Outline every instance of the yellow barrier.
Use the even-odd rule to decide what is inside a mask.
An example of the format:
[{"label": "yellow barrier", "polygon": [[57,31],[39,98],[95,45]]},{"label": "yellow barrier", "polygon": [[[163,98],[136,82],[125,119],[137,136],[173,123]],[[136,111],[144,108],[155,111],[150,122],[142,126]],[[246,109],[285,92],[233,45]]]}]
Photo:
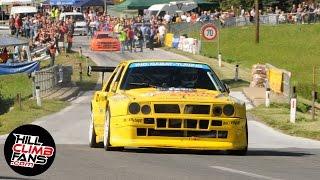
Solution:
[{"label": "yellow barrier", "polygon": [[172,47],[173,40],[174,38],[174,34],[170,33],[167,33],[165,36],[165,41],[164,42],[165,46],[170,47]]},{"label": "yellow barrier", "polygon": [[280,70],[270,68],[268,72],[269,72],[268,74],[269,78],[268,76],[269,81],[270,89],[277,93],[282,93],[282,83],[283,79],[281,78],[283,78],[282,73],[284,73]]}]

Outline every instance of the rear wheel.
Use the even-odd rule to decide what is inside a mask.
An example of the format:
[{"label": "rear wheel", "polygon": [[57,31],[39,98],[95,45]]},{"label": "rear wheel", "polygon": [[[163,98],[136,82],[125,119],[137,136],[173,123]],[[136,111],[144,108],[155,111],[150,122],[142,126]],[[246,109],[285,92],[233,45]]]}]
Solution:
[{"label": "rear wheel", "polygon": [[118,151],[123,150],[123,147],[112,147],[110,143],[110,116],[111,118],[110,113],[109,107],[106,112],[106,118],[104,128],[104,140],[103,145],[104,143],[104,149],[107,151]]},{"label": "rear wheel", "polygon": [[91,115],[91,116],[89,128],[89,146],[92,148],[98,147],[98,143],[96,141],[96,135],[94,127],[93,114],[92,112]]}]

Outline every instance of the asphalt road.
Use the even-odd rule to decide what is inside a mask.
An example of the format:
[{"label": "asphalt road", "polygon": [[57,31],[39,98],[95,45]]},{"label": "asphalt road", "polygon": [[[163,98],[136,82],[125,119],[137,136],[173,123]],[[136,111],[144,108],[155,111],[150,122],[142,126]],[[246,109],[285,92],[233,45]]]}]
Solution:
[{"label": "asphalt road", "polygon": [[[301,138],[294,137],[282,134],[260,123],[249,117],[249,151],[248,155],[243,157],[226,155],[225,153],[221,152],[183,151],[161,150],[154,151],[142,149],[130,149],[123,152],[107,152],[100,148],[92,149],[87,146],[88,140],[87,136],[88,132],[90,111],[90,100],[93,92],[87,92],[82,94],[71,102],[70,106],[57,113],[38,119],[34,123],[46,128],[53,136],[57,144],[57,152],[55,161],[49,170],[41,175],[34,177],[34,179],[131,179],[180,179],[249,179],[313,179],[318,180],[320,176],[320,142]],[[88,41],[85,37],[75,39],[74,47],[82,46],[83,53],[89,56],[100,65],[117,65],[121,59],[145,59],[149,58],[156,59],[188,59],[185,57],[162,50],[149,51],[133,53],[126,52],[123,56],[117,52],[113,53],[102,52],[94,53],[88,50]],[[0,179],[23,179],[25,178],[14,173],[7,165],[3,156],[3,149],[1,146],[0,151]],[[0,144],[4,144],[5,136],[0,136]]]}]

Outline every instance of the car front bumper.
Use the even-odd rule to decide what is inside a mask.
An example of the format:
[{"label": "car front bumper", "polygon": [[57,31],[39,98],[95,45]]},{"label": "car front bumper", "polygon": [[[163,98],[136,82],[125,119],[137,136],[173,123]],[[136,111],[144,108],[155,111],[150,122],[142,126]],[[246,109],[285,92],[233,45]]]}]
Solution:
[{"label": "car front bumper", "polygon": [[[124,147],[167,148],[188,149],[211,150],[241,150],[247,148],[247,128],[246,119],[234,118],[214,118],[209,119],[206,117],[192,118],[197,120],[197,124],[191,128],[184,127],[187,119],[181,119],[181,123],[180,128],[169,128],[171,119],[167,118],[166,127],[158,128],[158,119],[162,118],[154,118],[154,124],[144,124],[144,118],[125,116],[120,116],[118,117],[112,117],[111,132],[110,142],[112,146],[119,147]],[[214,126],[214,121],[221,121],[221,125]],[[209,122],[207,126],[200,125],[200,121],[203,125],[204,120]]]}]

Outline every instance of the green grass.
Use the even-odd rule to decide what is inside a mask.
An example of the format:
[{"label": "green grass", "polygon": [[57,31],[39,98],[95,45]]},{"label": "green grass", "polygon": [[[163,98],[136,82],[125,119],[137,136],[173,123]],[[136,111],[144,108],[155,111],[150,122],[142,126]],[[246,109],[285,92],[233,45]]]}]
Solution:
[{"label": "green grass", "polygon": [[289,123],[289,118],[290,110],[288,104],[272,104],[269,109],[263,106],[260,106],[249,111],[255,116],[259,118],[258,119],[270,126],[274,128],[278,129],[287,134],[320,140],[320,114],[319,111],[316,117],[316,120],[312,121],[310,112],[306,112],[305,105],[298,104],[298,109],[296,123]]},{"label": "green grass", "polygon": [[[316,78],[317,88],[320,92],[320,55],[319,46],[320,38],[319,34],[320,30],[320,24],[314,24],[310,25],[290,25],[268,26],[261,26],[260,30],[260,43],[255,45],[255,27],[253,26],[221,29],[221,51],[224,61],[231,63],[238,64],[242,67],[251,68],[253,64],[260,63],[269,63],[275,66],[292,72],[292,83],[297,86],[297,90],[298,94],[306,98],[310,99],[311,95],[312,71],[313,66],[317,65]],[[210,57],[217,57],[217,42],[211,43],[205,42],[203,44],[201,54]],[[192,37],[199,37],[198,31],[187,34]]]},{"label": "green grass", "polygon": [[26,99],[30,97],[32,94],[32,81],[28,76],[27,74],[13,74],[11,75],[1,75],[0,78],[0,115],[8,111],[9,107],[13,105],[14,101],[17,96],[18,93],[22,93],[21,94],[22,99]]},{"label": "green grass", "polygon": [[14,129],[15,128],[21,125],[33,122],[35,118],[36,119],[45,115],[57,112],[68,105],[70,103],[61,101],[53,100],[43,100],[42,102],[42,106],[41,108],[36,105],[36,101],[31,99],[22,102],[22,107],[21,111],[20,108],[17,103],[14,105],[12,110],[7,113],[1,115],[0,118],[0,134],[4,134],[8,133]]}]

